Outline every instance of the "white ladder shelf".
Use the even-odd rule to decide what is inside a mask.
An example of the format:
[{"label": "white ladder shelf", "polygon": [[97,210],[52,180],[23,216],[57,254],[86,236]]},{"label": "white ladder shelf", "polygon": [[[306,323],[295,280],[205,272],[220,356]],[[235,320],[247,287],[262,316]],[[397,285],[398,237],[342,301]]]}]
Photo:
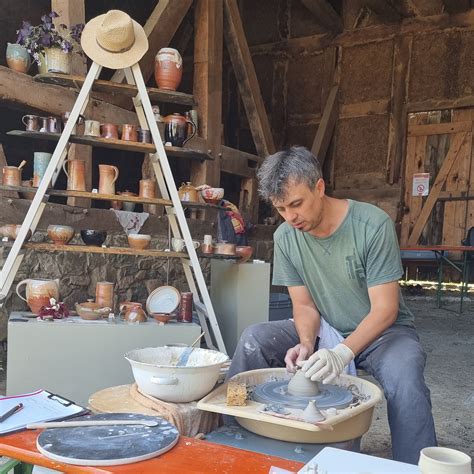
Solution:
[{"label": "white ladder shelf", "polygon": [[[184,240],[187,254],[181,261],[186,279],[195,301],[200,309],[197,313],[203,330],[206,343],[209,348],[216,348],[222,352],[226,353],[225,345],[218,324],[206,284],[178,193],[167,157],[154,116],[151,104],[139,65],[137,64],[123,70],[128,84],[137,88],[138,92],[133,101],[141,128],[150,130],[156,152],[150,155],[157,182],[163,199],[171,200],[172,205],[165,207],[173,236]],[[103,66],[93,62],[80,91],[67,122],[54,150],[52,157],[34,197],[0,274],[0,307],[4,304],[24,255],[22,248],[29,230],[34,233],[45,207],[44,197],[49,186],[54,186],[68,152],[70,138],[79,117],[86,109],[94,82],[98,79]],[[210,324],[209,329],[207,318]]]}]

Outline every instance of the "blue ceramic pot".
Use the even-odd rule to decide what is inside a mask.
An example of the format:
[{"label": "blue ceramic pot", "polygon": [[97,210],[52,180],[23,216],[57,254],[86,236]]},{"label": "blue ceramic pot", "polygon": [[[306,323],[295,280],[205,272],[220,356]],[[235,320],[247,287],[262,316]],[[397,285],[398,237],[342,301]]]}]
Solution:
[{"label": "blue ceramic pot", "polygon": [[9,68],[18,72],[24,73],[28,72],[31,65],[31,61],[30,56],[27,50],[22,46],[18,44],[7,43],[6,58],[7,64]]}]

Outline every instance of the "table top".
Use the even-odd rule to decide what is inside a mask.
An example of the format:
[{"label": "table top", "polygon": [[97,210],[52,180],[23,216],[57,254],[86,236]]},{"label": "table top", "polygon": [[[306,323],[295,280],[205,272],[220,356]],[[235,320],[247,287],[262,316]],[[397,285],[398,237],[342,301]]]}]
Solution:
[{"label": "table top", "polygon": [[406,246],[400,247],[400,250],[429,251],[459,251],[474,252],[474,246],[464,246],[460,245],[456,246],[448,245],[432,245],[422,246],[416,245],[418,246]]},{"label": "table top", "polygon": [[303,467],[303,463],[234,448],[209,442],[181,436],[177,445],[168,452],[156,458],[138,463],[126,465],[106,467],[89,467],[64,464],[49,460],[38,452],[36,445],[37,431],[24,431],[0,437],[0,455],[6,456],[32,464],[38,465],[68,473],[104,473],[154,473],[159,472],[180,473],[185,472],[190,474],[203,472],[210,473],[260,473],[268,474],[271,466],[278,467],[295,472]]}]

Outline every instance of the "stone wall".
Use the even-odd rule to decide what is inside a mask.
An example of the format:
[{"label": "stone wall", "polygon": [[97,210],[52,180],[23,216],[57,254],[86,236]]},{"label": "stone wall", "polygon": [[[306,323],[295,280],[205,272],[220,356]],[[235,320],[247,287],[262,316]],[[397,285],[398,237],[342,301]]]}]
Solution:
[{"label": "stone wall", "polygon": [[[95,286],[98,281],[111,281],[115,283],[115,307],[122,301],[136,301],[145,303],[148,295],[156,287],[169,284],[183,291],[189,291],[179,260],[138,256],[64,252],[34,252],[28,249],[12,286],[11,293],[4,309],[0,311],[0,341],[5,340],[7,335],[7,315],[14,310],[29,310],[25,302],[16,295],[15,288],[18,282],[26,278],[49,279],[59,279],[61,300],[65,301],[70,308],[74,308],[74,303],[85,301],[89,298],[95,298]],[[255,226],[250,233],[250,243],[254,248],[254,257],[267,261],[272,261],[273,253],[273,245],[272,238],[274,226]],[[115,232],[108,235],[106,242],[107,246],[129,247],[124,232]],[[153,235],[151,248],[167,249],[167,235]],[[205,258],[200,261],[206,280],[209,281],[210,273],[210,260]],[[32,240],[38,242],[50,242],[45,232],[36,232]],[[0,248],[0,268],[8,253],[8,248]],[[76,236],[70,243],[82,244],[81,238]],[[20,292],[24,295],[24,286]]]}]

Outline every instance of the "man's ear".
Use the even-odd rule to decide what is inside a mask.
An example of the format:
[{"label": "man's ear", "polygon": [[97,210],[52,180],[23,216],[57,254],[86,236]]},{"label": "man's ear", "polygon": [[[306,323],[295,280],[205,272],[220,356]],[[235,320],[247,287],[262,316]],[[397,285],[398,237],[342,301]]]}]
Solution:
[{"label": "man's ear", "polygon": [[316,189],[320,195],[322,197],[325,193],[325,183],[322,177],[316,183]]}]

